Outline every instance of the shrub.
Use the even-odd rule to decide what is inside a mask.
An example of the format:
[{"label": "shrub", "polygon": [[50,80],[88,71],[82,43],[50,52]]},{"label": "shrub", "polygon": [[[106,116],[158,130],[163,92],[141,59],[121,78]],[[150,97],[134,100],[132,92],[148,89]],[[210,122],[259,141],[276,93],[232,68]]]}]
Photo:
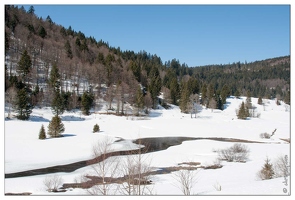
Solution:
[{"label": "shrub", "polygon": [[43,125],[42,124],[39,134],[39,139],[44,140],[42,139],[46,139],[46,135],[45,130]]},{"label": "shrub", "polygon": [[273,165],[271,164],[269,159],[267,158],[265,161],[265,163],[262,168],[257,174],[258,178],[260,178],[262,180],[272,179],[273,178],[275,173],[274,172]]},{"label": "shrub", "polygon": [[229,162],[246,162],[248,158],[249,154],[250,151],[246,145],[238,143],[237,143],[233,145],[233,146],[226,149],[219,150],[218,152],[218,156],[220,160],[225,160]]},{"label": "shrub", "polygon": [[100,130],[99,125],[97,124],[95,124],[93,128],[93,133],[101,131]]},{"label": "shrub", "polygon": [[49,177],[47,176],[43,181],[43,183],[47,189],[48,192],[57,192],[59,188],[63,181],[62,177],[57,175],[56,175]]},{"label": "shrub", "polygon": [[275,160],[274,165],[275,176],[278,177],[286,177],[290,175],[290,171],[289,169],[290,167],[288,163],[289,163],[288,157],[287,155],[285,156],[280,156]]},{"label": "shrub", "polygon": [[260,139],[261,138],[264,139],[262,138],[270,139],[271,135],[265,132],[266,133],[261,133],[260,135]]}]

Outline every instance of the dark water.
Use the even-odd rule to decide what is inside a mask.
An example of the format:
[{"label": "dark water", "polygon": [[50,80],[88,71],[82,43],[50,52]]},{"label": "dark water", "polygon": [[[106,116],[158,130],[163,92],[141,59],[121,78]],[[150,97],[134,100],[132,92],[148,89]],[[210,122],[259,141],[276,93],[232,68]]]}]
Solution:
[{"label": "dark water", "polygon": [[[156,138],[142,138],[132,141],[137,144],[141,144],[145,146],[141,149],[141,153],[147,153],[164,150],[172,146],[179,145],[184,141],[195,140],[199,140],[203,139],[228,142],[254,143],[258,143],[260,142],[236,139],[230,138],[205,138],[183,137],[160,137]],[[102,156],[96,158],[77,162],[68,164],[36,169],[25,171],[13,173],[5,174],[5,178],[12,178],[29,176],[49,174],[51,173],[64,172],[69,173],[74,171],[78,169],[95,163],[100,162],[103,160]],[[128,150],[124,151],[118,151],[109,153],[104,156],[104,160],[105,159],[111,156],[138,154],[139,150]]]}]

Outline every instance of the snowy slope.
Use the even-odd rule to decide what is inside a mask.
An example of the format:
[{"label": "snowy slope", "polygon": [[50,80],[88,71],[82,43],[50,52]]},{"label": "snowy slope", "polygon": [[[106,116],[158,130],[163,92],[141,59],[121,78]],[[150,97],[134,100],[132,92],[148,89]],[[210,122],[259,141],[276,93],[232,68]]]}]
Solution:
[{"label": "snowy slope", "polygon": [[[38,136],[42,123],[46,129],[53,115],[50,109],[34,109],[29,121],[21,121],[14,119],[5,121],[5,173],[10,173],[70,163],[83,160],[90,159],[92,155],[92,147],[100,140],[105,137],[111,137],[114,141],[120,138],[128,139],[124,142],[114,143],[113,150],[124,150],[135,147],[129,140],[138,138],[151,137],[179,136],[194,137],[217,137],[243,139],[254,141],[267,142],[262,144],[254,143],[246,143],[250,150],[249,162],[243,163],[234,163],[222,162],[223,168],[212,170],[200,170],[197,174],[197,182],[193,189],[193,194],[204,195],[282,195],[289,194],[283,192],[284,187],[290,192],[289,186],[284,186],[282,177],[266,181],[257,180],[256,174],[261,168],[266,157],[274,160],[281,155],[290,157],[290,144],[280,139],[290,138],[290,112],[287,112],[284,104],[277,106],[274,100],[269,100],[265,107],[256,104],[258,99],[252,97],[252,103],[257,107],[257,111],[261,114],[260,118],[253,118],[246,120],[238,120],[236,116],[236,110],[245,98],[237,99],[233,97],[227,99],[227,108],[222,111],[218,110],[204,109],[194,118],[187,114],[181,113],[178,107],[174,106],[168,110],[163,109],[153,110],[147,119],[138,119],[130,117],[120,117],[112,115],[94,114],[85,117],[78,112],[66,112],[61,116],[65,127],[64,137],[53,139],[39,140]],[[230,147],[233,143],[208,140],[193,140],[184,142],[180,145],[172,146],[165,150],[151,153],[147,156],[151,157],[151,165],[155,168],[175,166],[179,163],[189,161],[201,162],[203,166],[213,164],[216,160],[217,154],[214,150]],[[46,191],[43,184],[45,175],[5,179],[5,193],[30,192],[34,195],[55,195]],[[182,195],[180,189],[174,186],[178,184],[172,174],[153,176],[154,195]],[[57,173],[63,177],[64,182],[73,182],[76,177],[91,171],[91,167],[85,167],[70,173]],[[74,189],[65,193],[56,195],[86,195],[86,191],[79,189]],[[276,129],[275,135],[270,139],[262,139],[259,135],[265,132],[270,134]],[[99,124],[101,132],[94,134],[92,130],[95,123]],[[221,185],[222,191],[217,191],[213,186],[217,184]]]}]

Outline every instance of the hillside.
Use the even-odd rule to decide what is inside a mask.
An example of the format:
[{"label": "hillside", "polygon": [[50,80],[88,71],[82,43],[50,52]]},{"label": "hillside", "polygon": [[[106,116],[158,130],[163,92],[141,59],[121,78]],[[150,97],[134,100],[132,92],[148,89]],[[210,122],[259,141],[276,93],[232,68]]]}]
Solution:
[{"label": "hillside", "polygon": [[[5,5],[5,81],[6,103],[12,103],[8,100],[13,97],[14,92],[26,88],[28,100],[32,106],[42,107],[51,105],[54,94],[53,89],[50,85],[52,67],[56,65],[59,75],[58,81],[60,85],[59,89],[64,100],[66,110],[77,109],[82,109],[81,100],[83,93],[90,92],[94,97],[94,107],[100,107],[100,98],[110,103],[108,109],[113,109],[113,104],[120,104],[121,108],[117,110],[117,114],[125,114],[124,104],[134,105],[146,110],[157,107],[159,94],[163,93],[162,107],[168,103],[179,105],[182,112],[188,113],[187,105],[190,95],[195,94],[202,96],[202,104],[210,108],[209,101],[216,101],[217,108],[222,110],[223,106],[220,102],[225,102],[225,98],[231,95],[248,95],[272,99],[276,98],[290,105],[290,56],[272,58],[260,61],[207,66],[189,67],[185,63],[181,64],[176,58],[170,61],[163,62],[159,56],[142,51],[137,53],[133,51],[121,51],[119,47],[113,47],[107,42],[91,37],[87,37],[80,31],[73,30],[71,26],[64,27],[51,20],[50,15],[45,19],[40,18],[34,14],[33,10],[25,10],[12,5]],[[21,69],[21,61],[25,54],[30,66]],[[145,99],[136,100],[139,86]],[[227,88],[226,93],[222,90]]]}]

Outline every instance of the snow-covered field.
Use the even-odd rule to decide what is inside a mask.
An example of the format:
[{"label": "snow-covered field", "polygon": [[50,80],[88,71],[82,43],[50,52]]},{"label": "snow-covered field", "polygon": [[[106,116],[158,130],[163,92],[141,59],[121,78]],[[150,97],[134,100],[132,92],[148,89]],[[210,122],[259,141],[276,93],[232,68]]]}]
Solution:
[{"label": "snow-covered field", "polygon": [[[111,115],[97,114],[85,116],[72,112],[66,112],[61,116],[65,127],[64,137],[52,139],[39,140],[38,136],[42,123],[47,133],[47,127],[53,115],[50,109],[34,109],[29,121],[22,121],[15,119],[5,121],[4,155],[5,163],[4,174],[71,163],[92,158],[92,146],[105,137],[110,137],[114,139],[123,138],[128,141],[114,143],[113,148],[117,150],[122,150],[135,147],[128,140],[139,138],[172,136],[235,138],[263,142],[265,143],[244,143],[250,150],[249,160],[245,163],[229,162],[221,161],[223,167],[218,169],[198,169],[196,176],[197,181],[192,190],[192,195],[290,195],[290,177],[287,177],[288,185],[284,183],[284,177],[267,180],[258,180],[256,174],[262,167],[267,156],[272,162],[279,156],[290,156],[290,144],[280,139],[289,139],[291,134],[290,126],[290,111],[286,111],[284,103],[280,106],[276,105],[275,100],[269,100],[264,107],[257,104],[257,99],[252,97],[252,103],[257,107],[257,111],[261,114],[260,118],[253,118],[246,120],[238,120],[235,111],[245,98],[237,99],[232,97],[227,99],[226,109],[222,111],[218,110],[204,109],[194,119],[188,114],[181,113],[178,107],[174,106],[168,110],[162,108],[151,111],[150,116],[145,119],[130,118]],[[200,162],[202,166],[212,165],[218,157],[216,150],[232,146],[234,143],[209,140],[184,141],[181,145],[172,146],[165,150],[154,152],[147,155],[151,161],[151,166],[155,169],[162,167],[172,167],[184,162]],[[89,195],[84,189],[72,189],[64,193],[50,193],[46,191],[43,181],[49,174],[24,177],[20,178],[6,178],[4,183],[5,193],[16,193],[29,192],[33,195]],[[152,193],[156,195],[182,195],[181,190],[177,187],[178,183],[173,172],[172,174],[155,175],[152,179],[153,183]],[[85,167],[70,173],[57,173],[65,183],[73,183],[76,178],[90,171],[92,167]],[[276,129],[275,134],[269,139],[260,139],[260,134],[266,132],[270,134]],[[100,127],[100,133],[92,133],[93,126],[97,123]],[[216,184],[221,186],[221,191],[215,189]]]}]

